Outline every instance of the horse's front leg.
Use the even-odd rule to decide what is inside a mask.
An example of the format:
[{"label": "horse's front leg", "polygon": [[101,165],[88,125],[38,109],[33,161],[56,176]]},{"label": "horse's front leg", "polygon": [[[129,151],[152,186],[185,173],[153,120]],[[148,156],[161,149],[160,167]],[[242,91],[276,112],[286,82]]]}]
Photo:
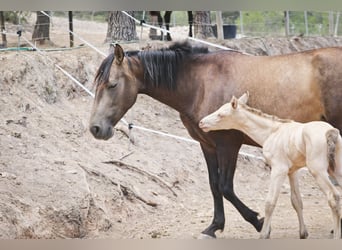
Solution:
[{"label": "horse's front leg", "polygon": [[188,15],[189,32],[189,37],[193,37],[192,29],[193,21],[193,15],[192,11],[187,11]]},{"label": "horse's front leg", "polygon": [[223,231],[225,222],[225,218],[222,193],[219,190],[219,179],[218,164],[216,156],[216,152],[215,149],[206,147],[206,146],[201,144],[201,146],[207,165],[209,177],[209,181],[211,190],[213,196],[214,204],[214,217],[212,222],[210,226],[201,233],[211,237],[216,238],[215,231],[219,230]]},{"label": "horse's front leg", "polygon": [[261,231],[260,236],[261,239],[268,239],[270,238],[271,228],[271,220],[275,206],[279,196],[280,192],[281,186],[284,182],[288,173],[288,171],[289,167],[285,164],[273,164],[273,162],[271,162],[272,169],[271,172],[271,178],[268,193],[265,204],[265,217],[264,224]]},{"label": "horse's front leg", "polygon": [[[165,11],[164,17],[165,27],[167,31],[169,31],[170,22],[171,18],[171,15],[172,11]],[[171,33],[167,32],[166,37],[167,37],[167,41],[172,41],[172,39],[170,34]]]},{"label": "horse's front leg", "polygon": [[220,191],[226,199],[230,201],[232,204],[239,212],[244,219],[253,225],[258,232],[260,232],[263,224],[263,218],[258,219],[258,213],[252,210],[243,203],[236,195],[234,191],[233,179],[235,172],[238,153],[240,148],[242,144],[243,137],[241,132],[235,131],[232,130],[227,136],[219,135],[220,139],[217,144],[217,155],[220,173],[219,180],[219,185]]}]

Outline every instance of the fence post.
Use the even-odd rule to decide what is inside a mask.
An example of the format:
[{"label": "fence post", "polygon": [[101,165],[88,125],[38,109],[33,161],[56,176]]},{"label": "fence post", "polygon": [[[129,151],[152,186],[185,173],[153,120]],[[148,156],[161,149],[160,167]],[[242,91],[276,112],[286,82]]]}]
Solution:
[{"label": "fence post", "polygon": [[243,19],[243,15],[242,11],[239,11],[240,19],[240,31],[242,37],[244,34]]},{"label": "fence post", "polygon": [[72,31],[73,33],[73,15],[72,11],[70,11],[68,12],[69,20],[69,30],[72,32],[69,32],[70,43],[70,47],[73,47],[74,45],[74,37]]},{"label": "fence post", "polygon": [[288,36],[290,35],[290,29],[289,25],[290,27],[289,15],[289,11],[285,11],[284,15],[285,13],[285,35]]},{"label": "fence post", "polygon": [[338,30],[339,22],[340,12],[337,12],[336,17],[336,21],[334,34],[335,38],[338,34]]},{"label": "fence post", "polygon": [[329,11],[329,17],[328,15],[329,23],[329,35],[332,36],[333,36],[334,28],[334,13],[331,11]]},{"label": "fence post", "polygon": [[307,11],[304,11],[305,26],[305,34],[307,37],[309,33],[308,30],[308,22],[307,15]]},{"label": "fence post", "polygon": [[216,11],[216,17],[217,29],[217,33],[218,39],[223,40],[224,36],[223,35],[223,26],[222,15],[222,11]]}]

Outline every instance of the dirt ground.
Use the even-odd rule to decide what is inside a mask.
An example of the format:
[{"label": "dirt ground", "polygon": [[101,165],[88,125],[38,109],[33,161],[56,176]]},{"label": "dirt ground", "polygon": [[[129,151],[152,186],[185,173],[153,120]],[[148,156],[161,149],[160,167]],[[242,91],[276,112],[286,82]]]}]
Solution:
[{"label": "dirt ground", "polygon": [[[211,222],[213,214],[213,203],[209,187],[206,166],[198,144],[167,137],[136,129],[131,132],[132,143],[123,131],[127,128],[121,123],[110,141],[96,141],[88,131],[88,121],[93,99],[54,66],[55,62],[88,88],[92,89],[94,74],[103,59],[102,55],[86,46],[79,49],[50,51],[43,55],[30,51],[19,51],[0,52],[0,239],[37,238],[92,238],[137,239],[160,238],[185,239],[199,238],[200,234]],[[261,159],[243,155],[243,152],[261,157],[260,148],[244,146],[239,157],[235,179],[235,191],[245,204],[264,216],[264,201],[268,186],[270,170]],[[209,39],[213,42],[253,54],[279,54],[299,50],[330,46],[342,46],[341,40],[337,38],[294,38],[248,38],[220,41]],[[302,193],[305,219],[311,239],[331,239],[332,219],[326,199],[306,170],[301,170],[300,188]],[[139,96],[137,102],[124,118],[137,125],[183,137],[189,137],[176,112],[168,107],[146,96]],[[272,221],[272,239],[298,239],[297,215],[291,206],[288,181],[283,187]],[[224,232],[216,234],[218,238],[231,239],[256,239],[259,235],[249,223],[245,222],[234,207],[226,200],[225,205],[226,224]],[[76,20],[74,26],[77,33],[107,54],[108,46],[103,44],[107,25]],[[54,18],[51,36],[54,48],[68,46],[68,36],[63,29],[67,24],[67,20]],[[138,49],[149,44],[161,46],[167,43],[147,41],[147,30],[143,29],[143,41],[123,45],[124,49]],[[179,27],[175,39],[183,38],[187,31],[187,27]],[[30,38],[30,31],[26,31],[23,36]],[[16,37],[9,41],[15,46]],[[77,45],[83,42],[75,40]]]}]

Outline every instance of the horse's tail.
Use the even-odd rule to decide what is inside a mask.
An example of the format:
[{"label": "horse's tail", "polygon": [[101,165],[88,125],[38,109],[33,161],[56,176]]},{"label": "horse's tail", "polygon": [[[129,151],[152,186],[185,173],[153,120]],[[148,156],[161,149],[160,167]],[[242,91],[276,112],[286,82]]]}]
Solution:
[{"label": "horse's tail", "polygon": [[334,173],[336,166],[335,156],[336,152],[336,145],[340,134],[338,129],[332,128],[334,129],[331,129],[326,132],[327,148],[327,155],[329,166],[329,170],[333,173]]}]

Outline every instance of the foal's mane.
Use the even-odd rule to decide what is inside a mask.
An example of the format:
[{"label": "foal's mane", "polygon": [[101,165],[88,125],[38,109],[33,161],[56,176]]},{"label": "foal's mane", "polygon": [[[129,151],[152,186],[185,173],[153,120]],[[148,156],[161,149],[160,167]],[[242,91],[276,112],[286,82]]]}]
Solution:
[{"label": "foal's mane", "polygon": [[287,119],[283,119],[273,115],[267,114],[258,109],[251,107],[245,104],[242,104],[241,102],[240,106],[247,110],[247,111],[259,116],[266,118],[270,120],[279,122],[284,123],[292,122],[294,120]]},{"label": "foal's mane", "polygon": [[[175,89],[177,76],[178,72],[184,67],[182,62],[187,58],[193,55],[200,54],[205,54],[209,52],[207,47],[201,47],[193,46],[187,41],[183,42],[177,42],[166,48],[138,51],[129,51],[124,54],[128,60],[128,63],[131,64],[131,58],[137,58],[140,62],[144,71],[144,79],[147,84],[150,84],[154,87],[159,87],[164,86],[170,89]],[[114,53],[111,53],[101,64],[96,74],[95,81],[96,86],[109,81],[111,66],[115,58]]]}]

